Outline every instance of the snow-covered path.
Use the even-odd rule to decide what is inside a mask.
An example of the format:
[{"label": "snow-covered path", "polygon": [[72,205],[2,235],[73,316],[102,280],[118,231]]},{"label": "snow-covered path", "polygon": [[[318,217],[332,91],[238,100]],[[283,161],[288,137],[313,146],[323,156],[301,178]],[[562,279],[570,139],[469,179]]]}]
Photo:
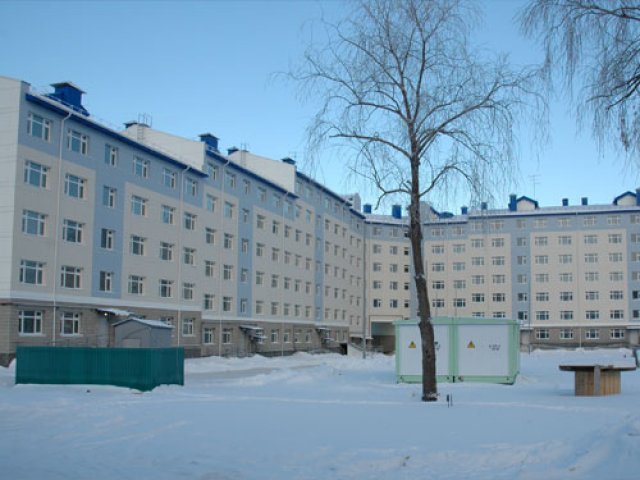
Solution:
[{"label": "snow-covered path", "polygon": [[453,395],[453,406],[449,409],[445,400],[432,405],[420,402],[419,385],[395,384],[393,358],[381,356],[365,360],[336,356],[299,354],[286,358],[198,359],[186,361],[186,386],[164,386],[143,394],[122,388],[95,386],[61,386],[13,385],[13,369],[0,369],[0,464],[3,478],[74,479],[156,478],[233,479],[413,479],[417,478],[538,479],[640,479],[640,372],[622,373],[622,395],[590,398],[573,396],[573,374],[557,370],[560,363],[593,360],[621,363],[633,363],[628,350],[587,352],[540,352],[522,356],[521,374],[514,386],[471,384],[440,384],[441,395]]}]

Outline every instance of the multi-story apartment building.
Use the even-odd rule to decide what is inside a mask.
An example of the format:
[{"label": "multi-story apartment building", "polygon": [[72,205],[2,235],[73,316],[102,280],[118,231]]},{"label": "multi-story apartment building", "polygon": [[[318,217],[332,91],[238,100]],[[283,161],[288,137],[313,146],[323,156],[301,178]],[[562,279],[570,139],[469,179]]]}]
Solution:
[{"label": "multi-story apartment building", "polygon": [[[571,206],[566,198],[560,207],[540,208],[535,200],[511,195],[507,209],[489,210],[484,203],[477,211],[462,207],[460,216],[425,208],[424,228],[426,268],[432,316],[447,316],[509,318],[517,319],[521,323],[523,344],[538,346],[638,345],[640,327],[640,191],[622,193],[609,205],[589,205],[586,196],[579,205]],[[392,320],[414,316],[412,294],[411,274],[400,280],[393,275],[397,270],[412,271],[408,261],[408,240],[398,240],[399,218],[367,215],[368,282],[367,297],[372,299],[367,310],[367,321],[371,323],[372,333],[389,348],[392,342]]]},{"label": "multi-story apartment building", "polygon": [[0,78],[0,159],[4,170],[1,194],[0,352],[6,363],[19,344],[76,345],[113,345],[113,324],[127,314],[161,319],[174,326],[173,341],[192,355],[235,354],[258,351],[268,354],[332,347],[348,341],[349,325],[363,322],[363,243],[364,215],[360,214],[357,195],[344,198],[297,171],[293,160],[274,161],[234,149],[224,156],[218,150],[218,139],[210,134],[201,134],[199,142],[180,138],[132,121],[120,132],[96,122],[82,106],[82,91],[69,82],[55,84],[53,94],[38,95],[25,82]]},{"label": "multi-story apartment building", "polygon": [[[52,94],[38,94],[25,82],[0,77],[0,161],[3,167],[0,212],[0,357],[6,364],[19,344],[114,346],[113,324],[129,315],[159,319],[173,325],[173,344],[184,346],[189,355],[279,354],[337,346],[364,338],[389,350],[393,349],[393,320],[416,316],[410,245],[406,237],[407,223],[400,206],[394,206],[390,215],[374,215],[367,204],[361,213],[358,194],[339,195],[297,170],[293,160],[274,161],[239,149],[220,153],[216,136],[206,133],[193,141],[156,130],[142,122],[129,122],[120,131],[98,122],[82,107],[82,90],[68,82],[55,84]],[[433,314],[520,319],[526,343],[545,345],[638,344],[640,310],[640,192],[626,192],[609,205],[583,205],[540,208],[533,199],[511,196],[507,210],[463,208],[460,215],[439,213],[425,205],[423,209],[426,266]]]}]

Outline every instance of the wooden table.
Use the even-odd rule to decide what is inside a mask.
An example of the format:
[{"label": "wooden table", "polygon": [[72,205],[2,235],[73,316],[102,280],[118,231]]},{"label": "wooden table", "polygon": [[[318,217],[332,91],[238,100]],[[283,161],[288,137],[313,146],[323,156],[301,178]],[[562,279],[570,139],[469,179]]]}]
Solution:
[{"label": "wooden table", "polygon": [[636,366],[622,366],[591,364],[585,364],[581,365],[560,365],[559,369],[563,371],[571,371],[575,372],[575,396],[594,396],[619,394],[621,391],[620,371],[632,371],[636,370]]}]

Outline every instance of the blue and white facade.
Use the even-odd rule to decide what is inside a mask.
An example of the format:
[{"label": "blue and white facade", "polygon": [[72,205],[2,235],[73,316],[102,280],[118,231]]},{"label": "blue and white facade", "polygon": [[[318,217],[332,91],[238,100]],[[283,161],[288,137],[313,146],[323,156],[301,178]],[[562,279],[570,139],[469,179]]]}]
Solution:
[{"label": "blue and white facade", "polygon": [[[0,161],[3,167],[0,212],[0,355],[5,363],[19,344],[113,346],[113,324],[130,315],[162,320],[173,326],[173,342],[193,355],[279,354],[339,346],[362,337],[389,346],[393,320],[415,316],[411,258],[402,209],[395,205],[391,215],[373,215],[367,205],[361,213],[359,195],[339,195],[298,171],[293,160],[274,161],[236,148],[222,155],[215,135],[202,133],[197,141],[178,137],[132,121],[117,131],[94,120],[82,105],[82,91],[70,82],[55,84],[51,95],[37,94],[26,82],[0,77]],[[529,333],[531,344],[636,344],[640,317],[640,213],[637,192],[626,192],[609,205],[540,208],[533,199],[511,197],[508,210],[464,209],[460,215],[441,214],[424,207],[425,243],[430,292],[434,315],[517,317]]]}]

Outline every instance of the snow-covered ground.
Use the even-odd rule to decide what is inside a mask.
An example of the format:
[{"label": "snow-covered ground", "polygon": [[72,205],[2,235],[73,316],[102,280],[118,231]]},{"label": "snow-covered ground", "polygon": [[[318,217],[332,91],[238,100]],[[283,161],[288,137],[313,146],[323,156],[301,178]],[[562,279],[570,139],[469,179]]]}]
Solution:
[{"label": "snow-covered ground", "polygon": [[232,359],[211,358],[186,360],[186,386],[163,386],[144,394],[121,387],[14,385],[14,368],[0,368],[0,477],[8,479],[171,479],[175,478],[212,479],[632,479],[640,479],[640,371],[622,373],[622,395],[602,397],[574,397],[572,373],[558,371],[558,364],[592,361],[633,365],[629,350],[537,352],[521,356],[521,373],[513,386],[464,383],[439,385],[441,396],[452,395],[452,408],[444,400],[431,404],[421,403],[419,385],[396,384],[393,357],[378,356],[365,360],[339,356],[298,354],[291,357]]}]

